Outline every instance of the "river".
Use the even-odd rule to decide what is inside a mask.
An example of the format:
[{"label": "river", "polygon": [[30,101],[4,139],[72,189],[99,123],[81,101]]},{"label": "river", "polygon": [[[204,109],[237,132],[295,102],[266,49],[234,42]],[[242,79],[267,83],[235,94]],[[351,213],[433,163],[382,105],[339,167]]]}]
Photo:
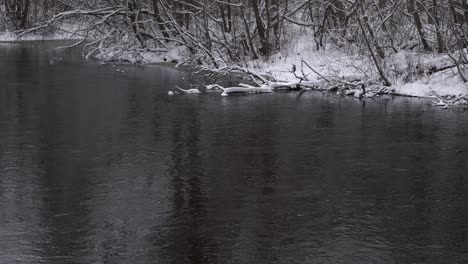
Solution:
[{"label": "river", "polygon": [[432,106],[429,100],[389,97],[365,101],[318,92],[269,94],[222,97],[214,91],[197,95],[166,95],[175,85],[186,87],[199,81],[193,74],[164,66],[106,65],[81,60],[78,50],[56,51],[57,43],[0,44],[0,263],[195,263],[461,263],[468,262],[468,113],[441,110]]}]

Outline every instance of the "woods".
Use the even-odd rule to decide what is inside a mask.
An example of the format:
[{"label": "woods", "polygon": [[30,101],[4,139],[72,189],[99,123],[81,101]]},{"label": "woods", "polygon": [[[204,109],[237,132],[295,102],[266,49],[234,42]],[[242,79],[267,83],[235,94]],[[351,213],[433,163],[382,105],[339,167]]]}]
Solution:
[{"label": "woods", "polygon": [[[446,54],[452,62],[450,66],[456,69],[461,79],[467,81],[466,67],[467,62],[466,50],[468,43],[468,0],[462,0],[326,0],[213,0],[94,0],[64,1],[48,0],[35,1],[29,0],[0,0],[0,14],[4,23],[3,30],[11,30],[23,34],[59,28],[71,28],[74,34],[85,42],[85,53],[88,57],[122,50],[162,52],[183,46],[188,52],[187,58],[195,64],[219,68],[229,65],[241,65],[245,62],[261,58],[266,59],[277,53],[287,53],[292,41],[300,37],[309,36],[317,51],[337,48],[349,54],[365,55],[373,65],[373,70],[382,84],[386,86],[392,85],[388,59],[399,52],[406,51],[430,54]],[[439,71],[438,66],[431,65],[430,69],[417,69],[415,73]]]}]

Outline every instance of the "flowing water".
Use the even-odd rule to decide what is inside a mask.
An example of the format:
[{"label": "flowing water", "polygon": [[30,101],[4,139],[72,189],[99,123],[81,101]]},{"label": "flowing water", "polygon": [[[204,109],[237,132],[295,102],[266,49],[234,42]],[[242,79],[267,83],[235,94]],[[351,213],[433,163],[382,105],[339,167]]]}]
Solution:
[{"label": "flowing water", "polygon": [[271,94],[222,97],[215,92],[192,95],[166,95],[176,85],[184,87],[199,81],[191,74],[160,66],[103,65],[81,60],[78,51],[56,51],[53,44],[24,43],[20,44],[0,44],[0,263],[244,263],[468,263],[468,113],[439,110],[426,100],[387,97],[363,102],[316,92]]}]

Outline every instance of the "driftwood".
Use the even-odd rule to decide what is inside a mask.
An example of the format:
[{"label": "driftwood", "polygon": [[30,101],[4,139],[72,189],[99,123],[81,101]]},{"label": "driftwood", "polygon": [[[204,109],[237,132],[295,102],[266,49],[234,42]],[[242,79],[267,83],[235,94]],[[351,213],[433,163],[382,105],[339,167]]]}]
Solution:
[{"label": "driftwood", "polygon": [[433,91],[432,90],[431,95],[438,101],[434,101],[434,104],[444,109],[446,109],[449,107],[453,106],[468,105],[468,97],[464,96],[452,97],[453,98],[440,96],[440,95]]},{"label": "driftwood", "polygon": [[[420,69],[418,72],[418,74],[423,75],[431,75],[435,73],[444,71],[450,69],[455,68],[460,66],[460,64],[453,64],[445,66],[441,67],[438,67],[434,65],[430,67],[427,69]],[[462,64],[465,65],[467,64]]]},{"label": "driftwood", "polygon": [[233,87],[225,88],[223,91],[222,96],[227,96],[231,94],[240,93],[246,94],[251,93],[272,93],[273,91],[272,89],[266,86],[262,87],[249,87],[251,88],[243,87]]},{"label": "driftwood", "polygon": [[[296,66],[293,66],[293,72],[298,80],[285,82],[279,81],[269,81],[270,78],[265,77],[251,70],[236,66],[225,67],[218,69],[205,69],[215,73],[226,74],[230,72],[238,72],[250,75],[255,85],[241,83],[233,87],[224,87],[218,84],[213,84],[205,86],[207,90],[222,90],[221,95],[225,96],[238,93],[246,94],[251,93],[269,93],[280,90],[297,90],[301,91],[310,90],[318,90],[334,92],[359,98],[364,97],[372,98],[382,94],[390,93],[391,91],[388,87],[384,87],[372,78],[366,78],[363,76],[354,75],[344,76],[329,76],[323,75],[314,69],[306,62],[302,59],[301,66],[302,76],[298,76],[294,71]],[[309,80],[303,69],[305,67],[317,74],[320,80]]]}]

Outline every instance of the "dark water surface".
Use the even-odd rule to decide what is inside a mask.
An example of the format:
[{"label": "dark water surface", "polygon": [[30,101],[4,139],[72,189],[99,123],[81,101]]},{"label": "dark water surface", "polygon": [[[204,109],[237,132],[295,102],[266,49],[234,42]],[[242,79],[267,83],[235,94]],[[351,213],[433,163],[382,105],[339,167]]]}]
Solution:
[{"label": "dark water surface", "polygon": [[363,102],[311,92],[298,97],[293,93],[222,97],[217,93],[168,97],[167,90],[195,82],[188,74],[160,66],[109,66],[80,60],[76,51],[56,52],[51,45],[21,44],[0,44],[0,263],[293,263],[468,263],[468,114],[435,109],[427,101],[399,98]]}]

